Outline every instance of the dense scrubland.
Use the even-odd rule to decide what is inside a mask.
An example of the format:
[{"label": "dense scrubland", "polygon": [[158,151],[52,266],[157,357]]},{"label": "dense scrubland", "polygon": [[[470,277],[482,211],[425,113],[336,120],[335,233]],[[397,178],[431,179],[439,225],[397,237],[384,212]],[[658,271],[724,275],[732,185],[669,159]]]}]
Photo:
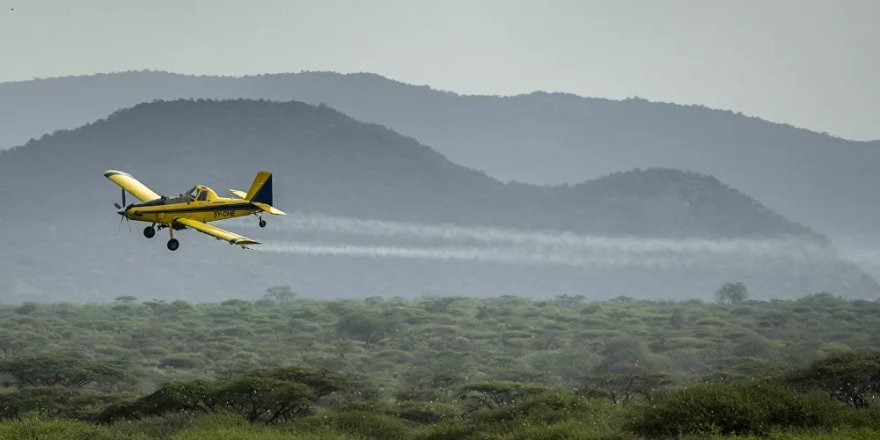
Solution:
[{"label": "dense scrubland", "polygon": [[880,351],[880,302],[844,300],[823,292],[796,300],[748,301],[741,286],[731,284],[720,290],[718,303],[638,301],[625,297],[600,302],[564,295],[543,302],[510,296],[485,299],[458,297],[382,298],[323,300],[300,297],[288,287],[273,287],[257,301],[230,300],[215,305],[118,297],[114,304],[25,304],[0,307],[0,438],[21,439],[404,439],[732,438],[817,439],[880,438]]}]

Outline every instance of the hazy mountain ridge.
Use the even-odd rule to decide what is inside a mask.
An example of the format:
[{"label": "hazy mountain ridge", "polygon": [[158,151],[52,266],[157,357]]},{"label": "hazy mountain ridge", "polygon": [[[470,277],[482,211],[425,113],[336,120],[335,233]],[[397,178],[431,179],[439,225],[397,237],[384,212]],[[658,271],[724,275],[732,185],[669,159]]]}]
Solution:
[{"label": "hazy mountain ridge", "polygon": [[[0,246],[14,251],[0,262],[0,287],[7,301],[76,299],[105,300],[122,292],[147,297],[211,300],[252,294],[272,285],[288,284],[311,295],[361,296],[378,294],[411,296],[429,293],[492,295],[505,293],[544,296],[565,292],[604,297],[620,295],[685,297],[708,296],[723,280],[736,279],[748,282],[758,296],[802,296],[804,292],[826,290],[849,296],[874,296],[880,287],[855,266],[838,258],[822,237],[782,217],[747,196],[710,177],[682,171],[657,169],[623,172],[581,184],[544,187],[500,181],[451,162],[433,150],[382,126],[359,122],[331,108],[294,102],[184,100],[143,104],[74,130],[62,131],[0,154],[0,185],[10,197],[0,215]],[[275,174],[275,204],[294,215],[283,219],[271,218],[267,229],[244,229],[241,223],[226,226],[264,242],[272,253],[239,251],[188,230],[179,235],[183,248],[174,254],[165,250],[163,234],[148,242],[133,222],[131,235],[113,212],[120,191],[100,174],[110,168],[129,171],[159,193],[174,195],[202,182],[222,193],[228,188],[246,188],[257,169],[271,169]],[[334,223],[366,218],[394,222],[365,235],[357,221],[344,235],[335,230],[302,229],[308,219],[297,213],[329,215]],[[664,237],[685,251],[656,250],[641,243]],[[385,234],[398,226],[416,230],[415,236]],[[713,245],[715,239],[735,240],[729,244]],[[703,247],[712,252],[703,263]],[[747,258],[737,252],[745,246]]]},{"label": "hazy mountain ridge", "polygon": [[360,120],[379,123],[431,146],[454,162],[485,171],[496,178],[538,183],[578,182],[626,169],[659,167],[684,169],[712,175],[772,206],[784,215],[829,234],[880,233],[873,219],[880,218],[880,194],[871,189],[880,186],[880,142],[849,141],[728,111],[632,99],[620,101],[541,92],[509,97],[461,95],[402,83],[372,74],[340,74],[321,72],[233,77],[190,76],[157,72],[129,72],[0,84],[0,145],[11,145],[53,130],[80,126],[120,108],[155,99],[187,97],[293,99],[315,104],[323,102]]},{"label": "hazy mountain ridge", "polygon": [[129,170],[145,181],[172,185],[159,191],[167,194],[186,189],[193,179],[208,182],[249,178],[257,168],[275,169],[280,178],[278,203],[306,211],[408,221],[426,221],[617,234],[724,237],[792,235],[819,237],[805,228],[787,220],[747,196],[708,176],[668,169],[622,172],[579,184],[544,187],[518,183],[505,184],[482,173],[455,164],[429,148],[379,125],[362,123],[323,105],[316,107],[297,102],[184,100],[141,104],[75,130],[63,131],[0,154],[0,182],[17,193],[31,191],[41,183],[29,178],[34,167],[64,180],[62,187],[46,191],[42,202],[83,207],[83,198],[107,189],[95,186],[94,174],[129,162]]}]

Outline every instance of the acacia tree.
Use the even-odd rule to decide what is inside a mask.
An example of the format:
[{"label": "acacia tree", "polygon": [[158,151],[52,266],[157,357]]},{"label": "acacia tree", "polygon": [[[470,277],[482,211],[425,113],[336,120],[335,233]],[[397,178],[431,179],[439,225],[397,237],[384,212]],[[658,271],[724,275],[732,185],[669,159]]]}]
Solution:
[{"label": "acacia tree", "polygon": [[131,419],[174,412],[232,413],[241,416],[249,422],[270,424],[301,416],[307,413],[318,399],[346,387],[348,382],[326,370],[314,371],[299,367],[281,367],[283,368],[254,370],[228,379],[171,383],[165,384],[156,392],[128,404],[115,406],[107,409],[102,416],[102,420],[109,422],[121,419]]},{"label": "acacia tree", "polygon": [[292,301],[296,299],[299,295],[290,288],[292,287],[285,285],[279,286],[274,286],[267,289],[264,298],[276,301],[282,303],[287,303]]},{"label": "acacia tree", "polygon": [[27,388],[7,393],[0,394],[0,419],[17,418],[36,415],[42,418],[91,418],[101,408],[120,399],[119,395],[100,393],[93,390],[74,389],[59,387],[38,387],[36,388]]},{"label": "acacia tree", "polygon": [[486,383],[469,385],[462,388],[461,398],[466,401],[468,400],[477,404],[474,409],[481,407],[492,409],[506,406],[516,402],[520,398],[541,392],[545,388],[537,385],[503,381],[495,381]]},{"label": "acacia tree", "polygon": [[8,331],[2,331],[0,334],[0,353],[2,353],[3,357],[9,358],[17,355],[23,351],[28,346],[27,342],[18,335]]},{"label": "acacia tree", "polygon": [[744,283],[738,282],[726,282],[714,293],[720,303],[739,304],[745,302],[748,298],[748,290]]},{"label": "acacia tree", "polygon": [[608,374],[587,378],[584,383],[583,394],[588,397],[600,397],[607,398],[610,402],[626,404],[631,403],[637,396],[646,397],[651,393],[669,385],[671,381],[668,376],[662,374],[648,373],[625,374]]},{"label": "acacia tree", "polygon": [[316,392],[302,383],[277,379],[265,374],[251,373],[224,383],[219,386],[212,397],[216,404],[225,410],[242,416],[250,423],[262,422],[268,424],[304,415],[308,412],[317,398]]},{"label": "acacia tree", "polygon": [[336,325],[336,329],[339,334],[346,337],[362,341],[368,345],[371,345],[383,339],[393,333],[396,329],[395,323],[378,315],[368,313],[356,312],[351,312],[344,315]]},{"label": "acacia tree", "polygon": [[121,368],[90,360],[76,357],[58,355],[56,356],[38,356],[8,359],[0,361],[0,372],[12,376],[17,385],[31,387],[50,387],[57,386],[73,388],[81,388],[96,381],[111,384],[122,379],[125,375]]},{"label": "acacia tree", "polygon": [[789,375],[787,379],[789,383],[804,388],[817,388],[828,393],[842,402],[858,408],[866,408],[871,406],[877,401],[880,394],[880,352],[874,351],[856,351],[835,353],[814,362],[806,368],[797,371]]}]

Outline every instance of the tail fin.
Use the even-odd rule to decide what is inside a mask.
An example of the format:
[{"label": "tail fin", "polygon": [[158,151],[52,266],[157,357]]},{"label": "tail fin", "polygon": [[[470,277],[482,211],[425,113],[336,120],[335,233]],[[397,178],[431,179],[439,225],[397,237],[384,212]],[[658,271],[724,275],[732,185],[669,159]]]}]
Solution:
[{"label": "tail fin", "polygon": [[251,202],[256,202],[272,206],[273,202],[272,179],[272,174],[266,171],[262,171],[258,173],[246,195],[245,199]]}]

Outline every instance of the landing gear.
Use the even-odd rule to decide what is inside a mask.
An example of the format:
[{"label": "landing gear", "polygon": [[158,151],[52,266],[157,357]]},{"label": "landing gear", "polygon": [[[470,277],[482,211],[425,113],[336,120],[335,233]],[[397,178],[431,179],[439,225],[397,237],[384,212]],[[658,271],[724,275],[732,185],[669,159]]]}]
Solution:
[{"label": "landing gear", "polygon": [[174,251],[178,249],[179,247],[179,242],[173,237],[173,233],[174,227],[169,227],[169,232],[170,238],[168,242],[167,243],[167,247],[170,251]]},{"label": "landing gear", "polygon": [[144,236],[149,239],[154,237],[156,233],[156,229],[152,226],[148,226],[144,228],[143,233]]},{"label": "landing gear", "polygon": [[260,218],[258,223],[261,228],[264,228],[267,224],[267,223],[264,219]]}]

